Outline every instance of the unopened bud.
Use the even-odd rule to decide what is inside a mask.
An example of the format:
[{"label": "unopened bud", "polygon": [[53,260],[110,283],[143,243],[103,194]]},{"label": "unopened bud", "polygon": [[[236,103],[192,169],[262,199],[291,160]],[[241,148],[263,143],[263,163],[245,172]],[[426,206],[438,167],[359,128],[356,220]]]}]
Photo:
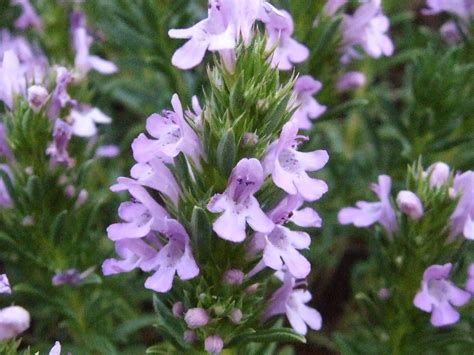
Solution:
[{"label": "unopened bud", "polygon": [[182,318],[184,314],[184,307],[182,302],[176,302],[172,307],[172,312],[174,316],[178,318]]},{"label": "unopened bud", "polygon": [[230,315],[230,318],[233,323],[236,324],[240,323],[240,322],[242,318],[242,313],[240,309],[234,308],[236,309],[233,309]]},{"label": "unopened bud", "polygon": [[383,301],[385,301],[389,299],[391,294],[389,290],[386,288],[381,288],[378,292],[378,298]]},{"label": "unopened bud", "polygon": [[83,189],[79,192],[75,205],[75,208],[78,208],[83,205],[86,201],[88,197],[88,193],[87,190]]},{"label": "unopened bud", "polygon": [[251,146],[249,147],[255,146],[258,142],[258,136],[254,133],[245,133],[243,137],[243,142],[245,146]]},{"label": "unopened bud", "polygon": [[199,308],[192,308],[187,311],[185,315],[185,321],[187,324],[189,328],[194,329],[207,325],[208,321],[209,321],[209,317],[205,309]]},{"label": "unopened bud", "polygon": [[215,316],[220,316],[224,314],[225,310],[225,308],[221,305],[216,305],[213,307],[214,313],[217,315]]},{"label": "unopened bud", "polygon": [[222,351],[224,344],[222,338],[216,335],[214,336],[210,336],[205,339],[205,351],[210,354],[220,354]]},{"label": "unopened bud", "polygon": [[29,328],[30,324],[30,316],[28,312],[23,308],[18,306],[11,306],[0,310],[0,341],[6,340],[17,336]]},{"label": "unopened bud", "polygon": [[428,172],[431,173],[430,178],[430,187],[434,188],[435,187],[440,187],[446,183],[448,181],[450,173],[450,169],[448,165],[442,162],[438,162],[428,167]]},{"label": "unopened bud", "polygon": [[31,109],[35,112],[39,112],[46,102],[48,98],[48,91],[43,87],[38,85],[34,85],[28,88],[28,102]]},{"label": "unopened bud", "polygon": [[195,342],[196,340],[196,336],[194,332],[195,331],[190,330],[186,330],[184,333],[183,338],[185,342],[191,344]]},{"label": "unopened bud", "polygon": [[223,278],[223,282],[230,285],[238,285],[242,284],[244,278],[244,274],[242,271],[235,269],[230,269],[225,272]]},{"label": "unopened bud", "polygon": [[398,206],[402,212],[410,217],[411,219],[416,220],[420,219],[423,215],[423,207],[422,203],[416,194],[410,191],[399,191],[396,201]]},{"label": "unopened bud", "polygon": [[250,295],[254,294],[257,290],[259,286],[259,285],[260,284],[257,283],[253,284],[249,286],[245,289],[245,293],[249,295]]},{"label": "unopened bud", "polygon": [[355,71],[352,71],[345,74],[337,80],[336,87],[338,92],[344,92],[349,90],[356,89],[364,85],[366,81],[365,75],[363,73]]}]

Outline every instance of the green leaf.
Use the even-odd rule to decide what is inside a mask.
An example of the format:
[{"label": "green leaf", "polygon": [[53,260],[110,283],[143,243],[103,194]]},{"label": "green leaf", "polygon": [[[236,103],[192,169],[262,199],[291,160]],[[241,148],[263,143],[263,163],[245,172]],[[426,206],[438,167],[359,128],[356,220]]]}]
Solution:
[{"label": "green leaf", "polygon": [[235,138],[234,134],[232,130],[227,130],[222,136],[219,142],[217,149],[217,166],[222,175],[228,178],[235,164],[236,154],[236,145]]},{"label": "green leaf", "polygon": [[195,206],[192,213],[191,224],[191,232],[193,239],[198,247],[200,253],[203,258],[209,257],[210,253],[210,249],[212,232],[210,223],[206,213],[201,207]]},{"label": "green leaf", "polygon": [[64,234],[64,228],[68,211],[64,210],[58,214],[55,218],[52,224],[51,235],[52,240],[57,244],[60,240],[61,235]]},{"label": "green leaf", "polygon": [[235,345],[240,344],[252,342],[261,343],[269,343],[276,342],[280,343],[285,342],[295,342],[306,343],[306,339],[303,335],[298,334],[291,329],[287,328],[279,328],[277,329],[273,329],[263,330],[253,333],[254,334],[239,335],[232,339],[227,345],[227,346],[231,347]]}]

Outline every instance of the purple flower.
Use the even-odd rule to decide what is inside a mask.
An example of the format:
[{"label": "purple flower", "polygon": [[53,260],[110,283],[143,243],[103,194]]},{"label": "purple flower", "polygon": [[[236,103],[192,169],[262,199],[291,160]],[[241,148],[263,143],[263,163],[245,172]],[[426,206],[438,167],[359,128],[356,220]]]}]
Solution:
[{"label": "purple flower", "polygon": [[305,75],[298,78],[295,84],[294,91],[294,105],[298,107],[291,119],[291,120],[297,124],[298,128],[303,129],[310,129],[312,125],[311,120],[319,117],[326,111],[326,107],[318,103],[312,96],[321,90],[322,84],[308,75]]},{"label": "purple flower", "polygon": [[253,194],[258,191],[264,180],[262,167],[258,159],[251,159],[242,159],[233,170],[229,179],[228,186],[224,193],[214,195],[208,205],[209,211],[216,213],[225,212],[213,223],[213,228],[219,237],[234,242],[242,242],[246,236],[245,230],[247,222],[253,230],[264,233],[270,232],[273,228],[274,224],[265,214],[261,209],[259,203]]},{"label": "purple flower", "polygon": [[294,330],[299,334],[306,335],[308,325],[311,329],[318,330],[322,328],[322,318],[318,311],[305,305],[311,300],[311,295],[307,290],[299,289],[294,289],[295,281],[289,274],[285,274],[284,283],[272,296],[270,303],[263,316],[263,320],[266,320],[273,316],[280,314],[285,314]]},{"label": "purple flower", "polygon": [[451,263],[443,265],[433,265],[427,268],[423,274],[422,289],[416,295],[413,302],[416,307],[426,312],[431,313],[431,322],[433,326],[439,327],[456,323],[459,319],[459,314],[452,306],[461,306],[467,303],[471,297],[469,293],[455,286],[448,278],[452,267]]},{"label": "purple flower", "polygon": [[7,141],[6,133],[4,124],[0,122],[0,157],[4,157],[9,161],[14,159],[13,155]]},{"label": "purple flower", "polygon": [[209,0],[208,7],[208,17],[190,28],[184,29],[171,29],[168,33],[171,38],[190,39],[186,43],[175,52],[172,58],[172,64],[179,68],[186,70],[194,67],[201,63],[207,50],[214,51],[230,50],[235,48],[237,33],[235,14],[235,4],[233,0]]},{"label": "purple flower", "polygon": [[129,184],[127,187],[129,192],[136,200],[136,202],[124,202],[119,206],[118,214],[124,222],[110,225],[107,229],[109,239],[116,241],[125,239],[142,238],[148,235],[152,231],[162,231],[164,222],[168,215],[164,208],[153,199],[144,188],[138,185]]},{"label": "purple flower", "polygon": [[107,158],[113,158],[119,155],[120,151],[120,149],[117,145],[111,144],[109,145],[102,145],[98,147],[97,148],[95,153],[96,157]]},{"label": "purple flower", "polygon": [[167,166],[161,161],[157,159],[153,159],[149,163],[145,164],[139,163],[134,165],[131,170],[132,179],[124,177],[119,177],[117,180],[118,183],[112,186],[111,189],[116,192],[126,190],[128,190],[130,186],[139,185],[152,188],[162,193],[162,195],[168,198],[176,205],[177,205],[179,199],[180,191],[179,187],[173,175]]},{"label": "purple flower", "polygon": [[84,107],[86,108],[71,109],[70,117],[73,121],[72,130],[73,128],[73,134],[80,137],[91,137],[97,134],[97,129],[96,124],[110,124],[112,121],[110,117],[106,115],[101,111],[97,108]]},{"label": "purple flower", "polygon": [[168,243],[162,248],[161,248],[156,256],[142,263],[141,266],[144,271],[156,270],[156,272],[146,280],[145,287],[153,290],[157,292],[167,292],[171,289],[174,276],[177,273],[181,280],[188,280],[196,277],[199,273],[199,269],[192,255],[191,248],[188,235],[182,225],[175,220],[167,219],[165,222],[163,233],[168,239]]},{"label": "purple flower", "polygon": [[22,11],[21,15],[16,19],[15,23],[15,27],[23,30],[28,28],[30,26],[35,28],[36,30],[41,31],[43,27],[43,24],[41,19],[38,15],[33,7],[28,0],[12,0],[12,5],[19,5]]},{"label": "purple flower", "polygon": [[37,85],[33,85],[28,88],[27,95],[29,105],[32,110],[37,113],[41,110],[41,109],[45,104],[48,98],[48,92],[43,86]]},{"label": "purple flower", "polygon": [[94,271],[94,268],[91,268],[81,273],[78,269],[69,269],[62,272],[56,273],[52,280],[52,284],[55,286],[65,285],[76,286],[78,285]]},{"label": "purple flower", "polygon": [[397,196],[396,201],[398,206],[402,212],[414,220],[419,220],[423,215],[423,206],[421,201],[416,194],[410,191],[400,191]]},{"label": "purple flower", "polygon": [[61,346],[60,342],[56,341],[54,345],[51,349],[49,353],[49,355],[61,355]]},{"label": "purple flower", "polygon": [[173,304],[172,308],[172,312],[174,316],[178,318],[182,318],[184,314],[184,306],[182,302],[177,302]]},{"label": "purple flower", "polygon": [[10,306],[0,310],[0,341],[7,340],[13,338],[17,336],[29,328],[30,324],[30,316],[28,312],[23,308],[19,306]]},{"label": "purple flower", "polygon": [[73,163],[67,151],[68,144],[71,138],[72,134],[72,127],[68,124],[60,119],[56,119],[53,131],[53,142],[47,147],[46,154],[50,157],[52,166],[57,166],[55,165],[62,164],[66,166],[66,167],[70,167]]},{"label": "purple flower", "polygon": [[471,263],[469,267],[468,268],[468,273],[467,271],[468,277],[466,281],[465,288],[465,289],[474,295],[474,263]]},{"label": "purple flower", "polygon": [[348,72],[338,79],[336,86],[337,91],[341,93],[347,91],[358,88],[364,85],[366,81],[366,79],[365,75],[361,72],[353,71],[349,71],[351,72]]},{"label": "purple flower", "polygon": [[[454,45],[460,42],[462,38],[459,28],[455,21],[448,21],[442,25],[439,30],[440,33],[445,42],[450,45]],[[460,28],[463,28],[462,24]]]},{"label": "purple flower", "polygon": [[319,199],[328,189],[327,184],[322,180],[311,178],[306,172],[320,170],[327,162],[329,158],[326,150],[318,150],[310,152],[298,152],[296,149],[298,145],[298,140],[302,136],[297,136],[298,128],[296,124],[292,122],[287,122],[283,128],[279,140],[271,145],[264,159],[264,168],[266,173],[271,175],[275,184],[289,194],[292,195],[300,194],[306,201],[314,201]]},{"label": "purple flower", "polygon": [[10,294],[12,293],[10,283],[6,274],[0,274],[0,294]]},{"label": "purple flower", "polygon": [[2,65],[0,67],[0,99],[9,109],[13,109],[13,100],[15,95],[24,94],[26,89],[26,82],[23,70],[20,65],[19,59],[16,53],[11,50],[7,50],[3,55]]},{"label": "purple flower", "polygon": [[206,337],[205,342],[205,351],[209,354],[216,355],[221,353],[224,345],[222,338],[216,335],[212,336],[210,336]]},{"label": "purple flower", "polygon": [[448,12],[454,14],[459,17],[463,20],[467,22],[472,14],[474,14],[474,2],[471,0],[427,0],[427,4],[428,8],[422,10],[423,15],[433,15],[438,14],[442,12]]},{"label": "purple flower", "polygon": [[56,70],[56,85],[52,93],[51,98],[51,102],[48,113],[48,117],[53,120],[58,118],[60,113],[61,109],[67,106],[72,106],[76,103],[71,98],[67,92],[68,87],[74,80],[72,73],[63,67],[57,67]]},{"label": "purple flower", "polygon": [[241,270],[233,269],[229,269],[224,273],[223,277],[223,281],[225,284],[232,285],[238,285],[242,284],[245,275],[244,274]]},{"label": "purple flower", "polygon": [[289,221],[301,227],[321,227],[322,223],[322,219],[315,210],[309,207],[301,208],[305,200],[299,195],[289,195],[281,200],[279,204],[268,213],[270,217],[276,224],[283,224]]},{"label": "purple flower", "polygon": [[383,226],[390,235],[397,230],[398,226],[395,213],[390,202],[391,178],[385,175],[381,175],[378,179],[378,184],[372,184],[371,189],[379,198],[378,202],[357,201],[355,209],[354,207],[346,207],[339,211],[338,218],[340,224],[352,224],[357,227],[367,227],[377,222]]},{"label": "purple flower", "polygon": [[438,188],[442,186],[448,182],[450,175],[450,167],[446,164],[442,162],[437,162],[430,166],[424,175],[429,176],[430,182],[430,188]]},{"label": "purple flower", "polygon": [[85,18],[83,13],[79,12],[74,12],[71,16],[71,30],[74,49],[76,53],[75,58],[75,67],[81,75],[86,75],[92,68],[102,74],[112,74],[118,71],[117,66],[112,62],[99,57],[98,56],[90,55],[90,47],[93,41],[92,37],[87,33],[87,29],[85,25]]},{"label": "purple flower", "polygon": [[[3,180],[4,179],[0,177],[0,208],[9,208],[13,207],[13,203],[10,196],[5,184]],[[4,164],[0,164],[0,169],[8,174],[11,179],[12,177],[11,171],[8,165]]]},{"label": "purple flower", "polygon": [[461,196],[457,206],[450,218],[451,230],[450,237],[455,237],[461,234],[463,234],[466,239],[474,240],[474,171],[468,171],[455,177],[453,186],[456,193],[461,194]]},{"label": "purple flower", "polygon": [[370,57],[377,58],[383,55],[387,56],[391,56],[394,50],[393,43],[387,34],[389,27],[389,21],[387,17],[383,15],[381,5],[381,0],[368,0],[357,9],[353,15],[345,15],[342,23],[343,39],[343,56],[340,60],[344,63],[348,63],[353,58],[360,57],[355,48],[357,46],[361,46]]},{"label": "purple flower", "polygon": [[309,56],[309,51],[307,47],[299,43],[291,37],[294,30],[294,26],[292,18],[290,14],[283,10],[277,10],[272,5],[265,3],[264,9],[266,12],[266,16],[261,19],[265,24],[268,35],[267,44],[267,50],[273,50],[272,61],[272,65],[281,70],[291,70],[293,66],[306,60]]},{"label": "purple flower", "polygon": [[135,160],[140,163],[146,163],[157,157],[168,163],[181,152],[185,153],[188,157],[192,158],[195,164],[199,164],[200,157],[202,154],[202,148],[198,137],[194,131],[188,124],[185,119],[181,103],[178,96],[174,94],[171,102],[174,111],[163,111],[162,115],[154,114],[148,117],[146,125],[147,131],[153,138],[151,139],[142,133],[135,139],[132,145],[133,153]]},{"label": "purple flower", "polygon": [[194,329],[202,327],[208,324],[209,320],[209,317],[205,309],[201,308],[190,308],[186,313],[184,317],[186,323],[189,328]]},{"label": "purple flower", "polygon": [[230,315],[230,319],[232,323],[237,324],[238,324],[241,322],[243,315],[241,310],[237,308],[234,308],[231,313]]}]

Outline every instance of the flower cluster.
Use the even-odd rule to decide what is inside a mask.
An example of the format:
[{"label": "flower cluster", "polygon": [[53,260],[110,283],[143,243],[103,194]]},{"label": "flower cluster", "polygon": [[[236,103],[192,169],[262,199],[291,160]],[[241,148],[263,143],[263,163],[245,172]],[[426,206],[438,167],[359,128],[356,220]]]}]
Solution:
[{"label": "flower cluster", "polygon": [[[308,327],[318,330],[323,322],[318,312],[306,305],[311,299],[309,292],[299,288],[312,269],[301,251],[310,247],[311,239],[307,232],[292,230],[292,224],[305,228],[321,226],[322,220],[312,208],[303,204],[318,201],[328,190],[328,184],[312,175],[325,166],[329,158],[325,149],[306,152],[298,150],[309,138],[298,134],[300,129],[310,129],[312,121],[326,110],[311,97],[322,87],[320,83],[307,75],[296,79],[293,91],[279,87],[265,95],[265,85],[271,85],[271,80],[262,80],[261,96],[252,110],[272,107],[271,101],[281,93],[285,94],[283,118],[271,117],[274,129],[268,130],[268,123],[242,113],[235,113],[235,104],[221,106],[211,97],[202,108],[193,98],[193,111],[184,109],[177,94],[171,98],[172,109],[149,115],[146,124],[146,133],[141,133],[132,143],[133,156],[136,161],[130,172],[131,177],[119,177],[111,191],[128,191],[132,200],[121,203],[118,213],[123,222],[110,225],[107,232],[121,258],[105,260],[102,273],[109,275],[140,269],[152,275],[145,280],[145,287],[162,294],[172,290],[174,295],[182,295],[182,281],[189,281],[197,291],[205,284],[208,291],[197,295],[192,300],[177,299],[171,312],[187,326],[182,336],[185,344],[198,343],[211,353],[219,353],[230,339],[218,323],[229,320],[234,326],[251,317],[244,303],[239,307],[207,305],[204,300],[222,299],[222,304],[234,304],[236,299],[252,299],[253,295],[261,293],[259,283],[251,283],[252,278],[260,278],[266,268],[277,273],[283,283],[267,303],[266,311],[261,310],[261,321],[265,322],[275,315],[286,314],[295,332],[305,335]],[[209,17],[188,30],[170,30],[170,37],[190,39],[173,57],[173,63],[184,70],[196,65],[202,60],[206,50],[221,52],[221,62],[210,76],[215,86],[211,96],[226,88],[222,83],[230,83],[248,63],[258,63],[268,74],[276,77],[279,69],[286,70],[307,57],[307,49],[291,38],[293,27],[290,15],[264,2],[210,0]],[[251,29],[257,18],[266,25],[266,43]],[[261,57],[247,56],[246,51],[260,41],[264,44],[258,53]],[[221,282],[234,289],[234,293],[222,295],[219,290]],[[232,258],[220,257],[226,249],[235,250]],[[235,159],[235,164],[226,170],[226,160]],[[271,69],[267,63],[267,52],[272,51]],[[236,44],[241,37],[245,46],[237,48]],[[218,137],[218,144],[213,145],[211,137]],[[230,127],[223,136],[221,132],[225,126]],[[232,100],[228,93],[224,100]]]},{"label": "flower cluster", "polygon": [[[408,190],[401,190],[396,197],[396,203],[399,213],[393,207],[390,194],[391,186],[391,178],[385,175],[379,176],[379,183],[372,185],[372,189],[379,198],[378,202],[358,201],[355,207],[344,208],[339,212],[338,219],[341,224],[352,224],[357,227],[367,227],[375,223],[379,223],[390,238],[396,238],[391,242],[396,243],[399,239],[408,238],[403,233],[407,233],[406,227],[401,228],[405,223],[402,218],[403,215],[415,225],[422,227],[425,212],[432,214],[437,209],[431,205],[435,199],[445,200],[449,204],[454,204],[451,214],[446,216],[445,226],[442,225],[441,236],[445,238],[439,242],[454,242],[461,237],[473,241],[474,232],[474,171],[469,171],[455,174],[453,179],[449,166],[441,161],[429,167],[426,171],[422,171],[416,178],[418,182],[418,193]],[[461,316],[452,306],[463,306],[470,300],[472,266],[469,269],[466,284],[466,291],[458,287],[449,279],[452,268],[452,263],[447,263],[443,265],[434,264],[426,268],[423,277],[420,290],[414,298],[413,303],[417,308],[432,314],[431,319],[432,325],[437,327],[449,325],[457,322]],[[440,248],[438,242],[427,241],[423,243],[433,243],[436,250]]]}]

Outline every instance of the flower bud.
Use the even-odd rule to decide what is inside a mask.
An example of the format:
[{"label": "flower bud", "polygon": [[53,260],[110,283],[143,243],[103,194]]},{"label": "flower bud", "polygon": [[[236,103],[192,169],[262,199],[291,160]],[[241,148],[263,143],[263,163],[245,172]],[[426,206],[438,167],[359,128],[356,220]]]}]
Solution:
[{"label": "flower bud", "polygon": [[176,302],[172,307],[172,312],[175,317],[179,318],[183,317],[184,313],[184,307],[182,302]]},{"label": "flower bud", "polygon": [[55,286],[66,285],[75,286],[81,283],[82,279],[81,276],[80,271],[76,269],[69,269],[65,271],[57,273],[55,275],[52,279],[52,284]]},{"label": "flower bud", "polygon": [[241,323],[240,322],[242,318],[242,313],[240,309],[234,308],[236,309],[233,309],[230,315],[231,321],[235,324]]},{"label": "flower bud", "polygon": [[259,284],[257,283],[255,283],[251,285],[246,288],[245,291],[246,294],[250,295],[254,294],[257,290],[259,286]]},{"label": "flower bud", "polygon": [[29,328],[30,324],[30,316],[28,312],[23,308],[18,306],[12,306],[0,310],[0,341],[6,340],[17,336]]},{"label": "flower bud", "polygon": [[428,167],[428,172],[431,173],[430,178],[430,187],[432,188],[436,187],[440,187],[446,183],[449,178],[450,173],[450,169],[448,165],[442,162],[438,162]]},{"label": "flower bud", "polygon": [[378,292],[378,298],[383,301],[385,301],[389,299],[391,294],[389,290],[386,288],[381,288]]},{"label": "flower bud", "polygon": [[258,142],[258,137],[255,133],[247,132],[249,133],[245,133],[243,137],[243,142],[245,146],[249,146],[250,147],[255,146]]},{"label": "flower bud", "polygon": [[235,269],[228,269],[224,274],[223,278],[223,282],[230,285],[238,285],[242,284],[244,276],[244,274],[242,271]]},{"label": "flower bud", "polygon": [[214,335],[216,336],[210,336],[205,339],[205,351],[209,353],[210,354],[220,354],[222,351],[224,344],[223,345],[223,341],[220,336]]},{"label": "flower bud", "polygon": [[6,274],[1,274],[0,277],[0,294],[11,294],[11,289],[10,284],[8,278]]},{"label": "flower bud", "polygon": [[185,342],[191,344],[195,342],[196,340],[196,336],[194,332],[195,331],[187,330],[184,333],[183,338]]},{"label": "flower bud", "polygon": [[75,208],[78,208],[82,206],[86,201],[88,197],[88,193],[87,190],[83,189],[79,192],[75,205]]},{"label": "flower bud", "polygon": [[185,321],[187,324],[189,328],[194,329],[205,326],[208,322],[209,321],[209,317],[205,309],[199,308],[191,308],[186,312],[185,317]]},{"label": "flower bud", "polygon": [[413,192],[409,191],[400,191],[397,197],[396,201],[398,206],[403,213],[409,216],[412,220],[417,220],[421,218],[423,214],[423,206],[420,200]]},{"label": "flower bud", "polygon": [[39,112],[46,102],[48,97],[48,91],[43,87],[38,85],[34,85],[28,88],[28,102],[31,109],[35,112]]}]

